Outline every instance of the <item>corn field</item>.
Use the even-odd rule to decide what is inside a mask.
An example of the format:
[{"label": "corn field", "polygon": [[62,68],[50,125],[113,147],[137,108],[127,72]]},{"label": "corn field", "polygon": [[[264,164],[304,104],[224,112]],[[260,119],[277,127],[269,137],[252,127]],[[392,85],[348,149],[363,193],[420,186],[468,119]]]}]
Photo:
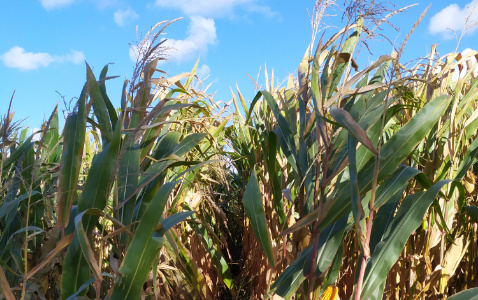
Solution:
[{"label": "corn field", "polygon": [[[30,135],[15,119],[9,105],[0,125],[0,299],[338,299],[478,299],[478,181],[478,79],[474,71],[478,65],[478,52],[438,54],[436,44],[427,56],[411,66],[401,61],[406,42],[427,11],[417,21],[401,47],[380,57],[364,68],[359,70],[356,57],[374,34],[371,28],[402,10],[387,11],[378,6],[357,6],[346,9],[347,25],[327,39],[312,40],[303,57],[298,57],[298,70],[282,85],[277,85],[273,73],[264,72],[265,81],[255,96],[247,97],[237,88],[229,102],[215,101],[196,74],[197,62],[191,72],[168,77],[157,69],[159,61],[165,58],[159,34],[175,21],[158,23],[146,36],[132,79],[124,82],[121,99],[110,100],[107,90],[108,70],[107,64],[98,76],[86,63],[86,80],[60,131],[61,118],[57,106],[38,131]],[[324,8],[319,0],[314,10],[316,27]]]}]

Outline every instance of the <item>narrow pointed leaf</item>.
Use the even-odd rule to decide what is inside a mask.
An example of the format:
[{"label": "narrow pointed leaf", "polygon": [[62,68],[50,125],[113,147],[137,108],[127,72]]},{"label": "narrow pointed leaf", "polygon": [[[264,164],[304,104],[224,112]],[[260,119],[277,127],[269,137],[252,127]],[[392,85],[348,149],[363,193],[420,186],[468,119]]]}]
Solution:
[{"label": "narrow pointed leaf", "polygon": [[[91,208],[97,208],[103,211],[109,197],[116,168],[121,138],[121,122],[118,122],[111,142],[98,154],[94,158],[80,198],[77,210],[79,214],[84,211]],[[89,278],[89,269],[81,248],[79,236],[75,235],[71,245],[68,249],[65,257],[65,261],[63,265],[62,282],[62,298],[64,299],[70,296],[77,291],[80,286]],[[86,215],[83,219],[84,230],[87,236],[91,234],[99,218],[97,215]]]},{"label": "narrow pointed leaf", "polygon": [[246,213],[251,223],[251,225],[256,237],[261,245],[269,261],[269,263],[273,268],[274,262],[272,251],[271,240],[269,234],[267,222],[264,211],[262,197],[256,175],[255,176],[255,171],[253,171],[245,190],[243,198],[243,202]]},{"label": "narrow pointed leaf", "polygon": [[170,195],[177,182],[168,182],[162,186],[148,205],[142,218],[137,228],[136,233],[127,251],[124,259],[119,271],[120,273],[113,289],[111,299],[137,299],[141,292],[143,285],[152,263],[163,244],[163,238],[159,236],[154,238],[153,234],[154,232]]},{"label": "narrow pointed leaf", "polygon": [[99,125],[103,130],[101,137],[104,144],[108,143],[111,139],[113,131],[105,100],[103,98],[100,88],[92,71],[87,63],[87,78],[88,90],[91,97],[91,102],[93,107],[93,111],[95,115]]},{"label": "narrow pointed leaf", "polygon": [[[313,267],[313,272],[314,276],[318,278],[320,276],[329,268],[337,254],[339,247],[342,243],[343,238],[347,223],[348,216],[346,216],[337,222],[327,227],[324,231],[320,233],[320,236],[316,253],[310,250],[310,254],[305,262],[304,267],[304,276],[308,276],[311,272],[311,267]],[[316,265],[312,266],[313,256],[315,256],[315,264]]]},{"label": "narrow pointed leaf", "polygon": [[[380,168],[378,178],[379,182],[395,171],[400,164],[414,149],[418,143],[422,140],[441,117],[450,103],[452,97],[446,96],[440,96],[431,101],[425,106],[406,124],[384,144],[381,150]],[[336,198],[328,200],[325,204],[324,212],[320,217],[318,209],[305,216],[295,224],[281,234],[291,233],[313,222],[319,218],[320,223],[319,230],[322,230],[329,225],[351,211],[350,202],[349,181],[343,187]],[[370,159],[358,173],[358,178],[362,178],[359,184],[360,194],[365,194],[370,190],[372,181],[374,165],[374,159]]]},{"label": "narrow pointed leaf", "polygon": [[83,211],[75,217],[75,234],[78,239],[81,249],[86,260],[96,279],[98,280],[102,280],[101,271],[92,249],[86,233],[82,222],[82,218],[86,211]]},{"label": "narrow pointed leaf", "polygon": [[291,131],[289,124],[285,118],[282,114],[278,105],[276,101],[270,93],[265,91],[260,91],[272,111],[276,119],[279,126],[275,131],[278,136],[281,146],[282,150],[286,156],[293,169],[300,174],[298,167],[298,161],[297,150],[294,138]]},{"label": "narrow pointed leaf", "polygon": [[57,209],[58,219],[57,224],[67,228],[71,209],[76,190],[81,164],[86,131],[86,107],[87,87],[85,84],[78,101],[78,112],[69,116],[66,121],[63,136],[63,151],[60,166],[60,170],[58,188],[58,200]]},{"label": "narrow pointed leaf", "polygon": [[107,94],[106,89],[106,81],[107,77],[106,77],[108,70],[108,63],[102,70],[100,74],[100,81],[99,86],[101,93],[103,99],[107,108],[111,123],[113,128],[116,126],[116,122],[118,121],[118,117],[113,105],[112,104]]},{"label": "narrow pointed leaf", "polygon": [[274,290],[274,293],[286,299],[290,299],[295,293],[302,283],[306,278],[303,273],[304,265],[308,257],[312,251],[312,245],[307,248],[300,253],[298,258],[286,268],[271,286],[271,290]]},{"label": "narrow pointed leaf", "polygon": [[423,218],[429,207],[436,197],[442,187],[452,180],[444,180],[435,184],[425,192],[421,192],[407,196],[403,201],[396,215],[388,227],[383,240],[376,246],[375,250],[367,264],[363,285],[362,295],[360,299],[369,299],[373,293],[386,278],[391,268],[395,263],[400,255],[404,247],[406,242],[410,236],[422,222]]}]

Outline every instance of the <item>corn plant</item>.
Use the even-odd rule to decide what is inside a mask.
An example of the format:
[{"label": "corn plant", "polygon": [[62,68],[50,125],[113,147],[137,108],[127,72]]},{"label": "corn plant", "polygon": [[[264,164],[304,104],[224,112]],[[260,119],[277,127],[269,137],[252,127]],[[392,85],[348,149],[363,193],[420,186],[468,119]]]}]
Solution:
[{"label": "corn plant", "polygon": [[[470,168],[476,161],[476,130],[473,109],[476,105],[472,83],[463,86],[473,71],[453,88],[458,90],[450,95],[445,89],[452,77],[444,76],[454,66],[449,60],[438,73],[431,60],[419,74],[420,69],[397,73],[403,67],[398,61],[398,54],[385,55],[360,72],[352,58],[358,39],[363,33],[363,20],[359,19],[325,42],[320,40],[313,56],[306,54],[299,66],[297,79],[289,81],[287,88],[274,87],[266,78],[266,90],[259,92],[248,107],[238,91],[246,116],[241,116],[236,102],[236,123],[230,133],[231,144],[242,161],[233,156],[238,175],[250,179],[245,187],[243,202],[251,227],[255,237],[249,251],[260,245],[262,253],[252,253],[250,275],[254,297],[270,292],[288,299],[294,296],[315,298],[331,284],[337,284],[342,298],[379,299],[383,296],[400,298],[406,295],[424,296],[431,294],[430,284],[440,277],[440,295],[445,292],[446,283],[440,275],[452,276],[456,269],[456,260],[451,274],[442,257],[439,263],[443,268],[428,277],[431,272],[423,272],[418,279],[415,267],[425,268],[424,264],[413,260],[414,269],[406,269],[413,281],[408,284],[401,280],[401,290],[394,289],[397,264],[403,265],[399,259],[419,234],[428,249],[433,247],[425,237],[433,231],[424,224],[444,230],[439,240],[451,242],[453,237],[468,232],[461,225],[453,234],[445,223],[452,216],[446,206],[456,207],[452,214],[461,214],[466,229],[466,219],[463,208],[466,202],[463,181],[467,175],[473,183]],[[467,124],[457,132],[448,125],[459,118]],[[453,152],[453,171],[447,155],[442,155],[447,147]],[[456,248],[443,246],[441,252],[456,253]],[[460,258],[467,251],[462,242]],[[462,64],[467,60],[460,57],[458,64]],[[344,44],[332,45],[342,39]]]},{"label": "corn plant", "polygon": [[[380,57],[362,70],[357,64],[360,44],[375,33],[370,24],[378,26],[403,9],[388,11],[382,4],[354,1],[345,12],[347,25],[327,40],[312,41],[299,65],[297,75],[290,75],[284,88],[276,83],[275,75],[265,70],[265,86],[249,101],[238,88],[230,103],[215,102],[195,74],[198,61],[191,72],[170,77],[156,71],[165,54],[160,34],[174,21],[157,23],[139,44],[138,60],[131,82],[124,81],[120,108],[115,108],[107,93],[108,65],[97,76],[86,64],[86,81],[61,133],[58,107],[32,136],[15,121],[9,108],[0,125],[0,287],[4,298],[180,299],[260,299],[277,296],[287,299],[389,299],[472,299],[476,293],[478,200],[476,178],[478,155],[477,79],[473,71],[478,63],[478,53],[437,55],[435,45],[428,57],[411,67],[400,61],[407,38],[399,50]],[[319,0],[314,11],[319,19],[324,13]]]},{"label": "corn plant", "polygon": [[[219,247],[208,237],[207,214],[193,215],[198,205],[184,199],[198,184],[197,177],[201,177],[201,169],[209,164],[221,165],[217,155],[218,137],[227,120],[218,123],[204,91],[194,88],[196,64],[192,72],[169,78],[155,78],[158,61],[163,58],[155,56],[162,43],[155,44],[145,43],[131,85],[125,80],[120,110],[114,108],[106,91],[108,65],[102,70],[98,81],[88,65],[86,69],[87,79],[75,107],[66,120],[63,134],[59,136],[57,108],[39,133],[40,140],[33,143],[33,136],[26,138],[24,132],[16,146],[11,114],[7,114],[2,125],[2,215],[2,264],[7,270],[1,274],[2,290],[9,291],[11,285],[15,294],[30,298],[35,293],[55,298],[71,299],[78,296],[93,295],[97,298],[124,299],[138,299],[142,293],[170,298],[172,294],[189,294],[194,298],[207,298],[217,291],[216,285],[223,285],[233,293],[229,270]],[[208,274],[202,274],[196,262],[202,258],[190,257],[193,245],[208,252],[214,265]],[[192,233],[186,228],[193,228],[200,239],[198,245],[184,240],[184,235]],[[162,22],[153,28],[163,25],[159,32],[145,36],[154,41],[169,23]],[[208,286],[204,277],[219,274],[220,281]],[[171,229],[185,219],[190,223],[187,227]],[[54,263],[59,262],[61,270]]]}]

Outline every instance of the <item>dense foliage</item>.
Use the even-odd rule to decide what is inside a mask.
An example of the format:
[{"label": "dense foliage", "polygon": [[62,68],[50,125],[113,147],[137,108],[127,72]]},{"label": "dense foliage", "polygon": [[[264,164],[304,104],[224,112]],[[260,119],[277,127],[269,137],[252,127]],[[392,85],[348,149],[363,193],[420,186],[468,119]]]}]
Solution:
[{"label": "dense foliage", "polygon": [[[342,299],[439,299],[470,289],[449,299],[469,299],[478,293],[477,230],[478,215],[476,165],[478,158],[478,80],[474,72],[478,62],[476,50],[464,55],[455,52],[438,58],[434,46],[428,58],[409,69],[400,62],[403,49],[381,57],[361,71],[353,58],[359,44],[373,33],[366,27],[376,14],[368,13],[348,16],[351,22],[326,41],[312,42],[298,66],[297,76],[290,75],[287,85],[278,87],[266,71],[265,88],[248,100],[237,90],[228,104],[215,102],[195,74],[197,63],[191,72],[167,78],[157,72],[159,44],[145,42],[131,83],[125,80],[120,108],[115,109],[106,92],[108,65],[101,71],[98,80],[86,64],[86,81],[74,108],[67,116],[62,134],[57,107],[39,131],[27,137],[27,129],[20,129],[9,109],[0,127],[0,285],[4,299],[72,299],[76,297],[122,299],[259,299],[270,297],[317,299],[331,285]],[[145,37],[154,41],[169,23],[159,23],[153,30],[162,27],[158,33],[151,32]]]}]

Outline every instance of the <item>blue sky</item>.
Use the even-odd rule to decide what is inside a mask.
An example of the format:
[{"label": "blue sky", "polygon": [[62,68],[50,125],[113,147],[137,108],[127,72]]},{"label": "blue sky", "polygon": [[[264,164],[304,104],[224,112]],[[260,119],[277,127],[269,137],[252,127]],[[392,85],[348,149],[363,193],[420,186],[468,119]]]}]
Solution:
[{"label": "blue sky", "polygon": [[[277,82],[284,81],[289,73],[294,73],[311,39],[311,26],[307,10],[311,11],[316,1],[262,0],[166,0],[134,1],[112,0],[31,0],[26,1],[5,1],[0,12],[0,28],[3,36],[0,45],[0,115],[6,113],[8,103],[15,89],[13,105],[16,120],[27,118],[21,125],[39,128],[43,120],[49,116],[55,105],[59,103],[60,112],[64,109],[62,95],[66,101],[78,96],[85,81],[85,60],[91,66],[97,76],[105,64],[111,63],[108,75],[121,77],[107,82],[107,89],[114,106],[119,107],[123,79],[131,77],[134,65],[129,45],[136,42],[137,30],[144,35],[157,22],[183,17],[166,29],[168,45],[176,49],[170,52],[170,61],[158,66],[171,76],[190,71],[200,56],[199,76],[209,76],[205,83],[213,83],[207,92],[215,94],[214,100],[230,101],[230,86],[235,90],[236,82],[246,99],[254,98],[254,86],[248,75],[257,78],[259,69],[266,64],[269,72],[274,69]],[[426,56],[434,43],[438,43],[438,51],[442,55],[455,50],[457,41],[450,28],[460,35],[465,17],[470,11],[466,6],[473,7],[478,1],[434,1],[428,13],[409,41],[403,57],[404,61]],[[420,1],[418,5],[389,19],[402,31],[396,32],[386,25],[383,33],[399,45],[430,1]],[[383,54],[389,54],[392,49],[390,44],[378,40],[372,44],[373,56],[363,51],[359,61],[359,69],[365,68],[368,62]],[[458,51],[476,47],[476,34],[472,29],[461,41]],[[330,17],[323,20],[328,25],[341,27],[342,10],[335,9],[336,17]],[[397,8],[416,3],[416,1],[397,1]],[[336,29],[326,29],[326,37],[333,33]],[[263,71],[259,78],[259,84],[264,82]],[[344,2],[340,0],[336,2],[341,8]],[[478,21],[478,14],[474,14],[473,21]]]}]

